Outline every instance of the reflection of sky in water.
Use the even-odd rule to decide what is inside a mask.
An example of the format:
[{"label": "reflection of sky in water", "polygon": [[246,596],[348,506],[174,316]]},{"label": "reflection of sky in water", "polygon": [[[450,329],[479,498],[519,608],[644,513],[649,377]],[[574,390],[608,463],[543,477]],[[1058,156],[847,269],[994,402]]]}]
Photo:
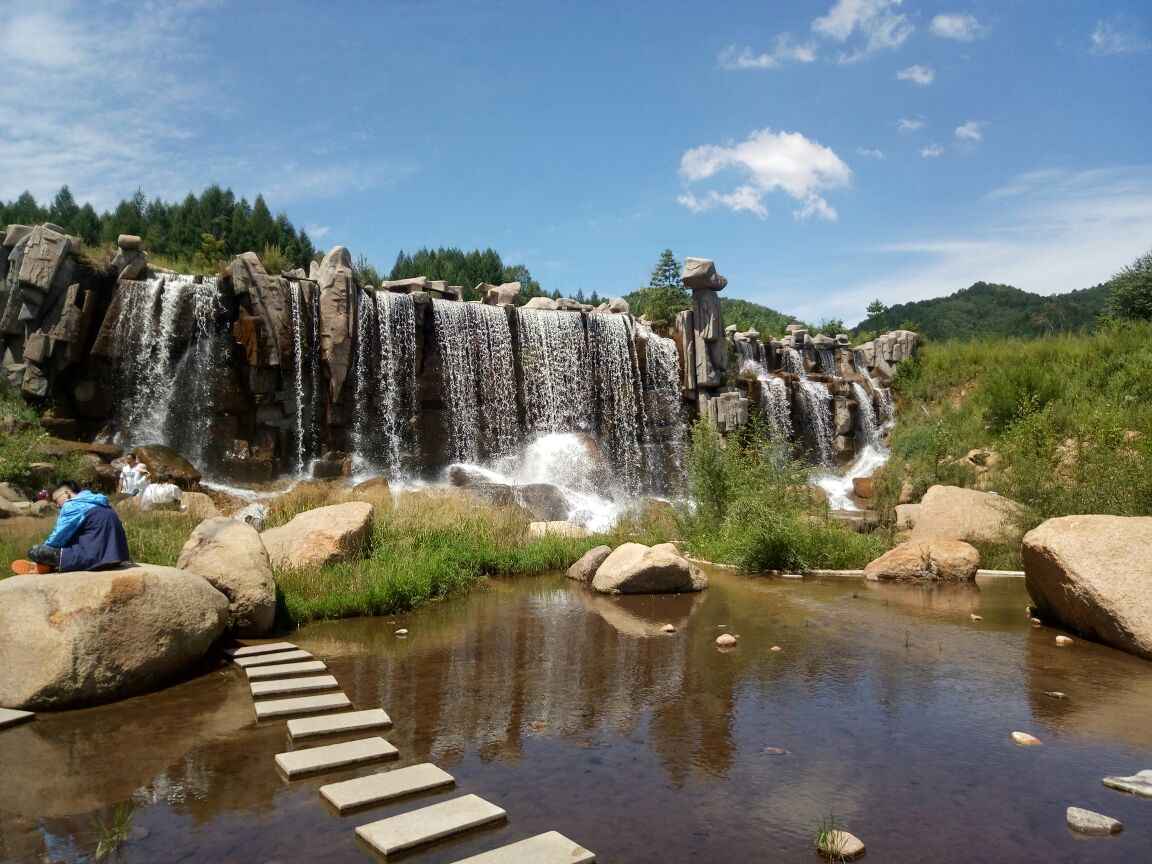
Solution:
[{"label": "reflection of sky in water", "polygon": [[[934,589],[840,581],[802,583],[714,574],[710,590],[693,596],[599,597],[559,578],[495,581],[488,590],[406,616],[316,624],[292,638],[326,660],[358,708],[382,705],[396,724],[385,736],[401,750],[400,766],[430,759],[456,775],[458,792],[481,794],[509,811],[509,825],[413,857],[443,864],[541,831],[558,829],[610,861],[809,861],[816,823],[830,813],[864,839],[876,860],[1109,862],[1150,858],[1152,833],[1140,830],[1148,803],[1104,789],[1100,776],[1144,768],[1152,739],[1152,665],[1078,640],[1075,651],[1054,648],[1054,631],[1028,627],[1020,581]],[[80,762],[41,744],[36,770],[102,771],[104,780],[74,798],[87,812],[43,821],[65,861],[69,842],[84,850],[89,809],[133,797],[144,836],[125,847],[124,861],[364,861],[351,827],[428,802],[413,802],[354,818],[337,818],[320,805],[315,789],[328,778],[284,784],[272,770],[272,756],[285,747],[282,723],[253,729],[245,684],[230,669],[147,698],[25,724],[44,741],[86,722],[104,729],[103,745]],[[1062,827],[1068,804],[1106,812],[1131,826],[1121,837],[1101,843],[1076,842]],[[0,796],[0,818],[8,828],[13,807],[35,806],[36,795]],[[1012,730],[1033,732],[1047,745],[1034,752],[1007,743]],[[144,727],[125,718],[151,710],[153,748],[138,740]],[[737,650],[721,655],[712,642],[723,631],[741,636]],[[1041,689],[1067,692],[1063,702],[1040,695]],[[133,737],[124,741],[109,730],[119,724]],[[411,629],[407,640],[392,635],[399,625]],[[672,636],[658,632],[662,623],[676,624]]]}]

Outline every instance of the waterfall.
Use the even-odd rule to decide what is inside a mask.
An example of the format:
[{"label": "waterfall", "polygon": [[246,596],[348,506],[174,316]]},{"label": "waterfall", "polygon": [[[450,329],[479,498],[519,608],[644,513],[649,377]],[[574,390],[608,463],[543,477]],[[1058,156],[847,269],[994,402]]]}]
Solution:
[{"label": "waterfall", "polygon": [[821,465],[832,465],[835,457],[832,397],[827,385],[808,380],[804,370],[803,359],[794,348],[783,348],[782,361],[785,369],[798,377],[797,404],[802,426],[798,432],[803,435],[813,454]]},{"label": "waterfall", "polygon": [[448,402],[452,457],[458,462],[476,462],[482,457],[502,455],[515,445],[519,437],[516,384],[511,334],[505,310],[501,307],[433,299],[434,324],[439,348],[443,390]]},{"label": "waterfall", "polygon": [[870,374],[864,359],[863,352],[854,348],[852,352],[853,366],[855,372],[865,378],[870,378]]},{"label": "waterfall", "polygon": [[857,382],[853,382],[851,386],[858,405],[857,415],[857,431],[858,437],[862,437],[865,444],[875,446],[879,444],[877,419],[870,394],[864,386]]},{"label": "waterfall", "polygon": [[290,314],[293,336],[292,381],[295,416],[293,466],[295,476],[303,476],[311,458],[318,452],[321,399],[319,391],[320,380],[318,292],[314,289],[308,291],[298,282],[292,281],[289,292]]},{"label": "waterfall", "polygon": [[832,349],[817,349],[816,354],[816,361],[817,370],[818,374],[835,375],[835,370],[834,353]]},{"label": "waterfall", "polygon": [[191,459],[201,459],[213,413],[215,368],[223,363],[224,340],[216,332],[215,322],[224,310],[214,277],[195,284],[189,275],[152,278],[146,282],[121,281],[118,290],[126,292],[112,338],[120,364],[121,404],[120,429],[130,443],[164,443]]},{"label": "waterfall", "polygon": [[893,423],[895,419],[895,411],[890,389],[889,388],[877,385],[875,388],[877,398],[879,421],[881,425],[887,425]]},{"label": "waterfall", "polygon": [[646,477],[651,490],[666,494],[680,488],[683,477],[683,468],[686,434],[681,397],[679,357],[675,344],[672,340],[650,333],[645,343],[645,390],[649,395],[646,415],[647,425],[645,431]]},{"label": "waterfall", "polygon": [[597,427],[615,466],[620,487],[628,494],[639,494],[642,486],[641,479],[643,457],[641,436],[644,428],[643,393],[630,319],[626,316],[610,314],[592,314],[587,317],[589,353]]},{"label": "waterfall", "polygon": [[800,378],[805,378],[806,374],[803,359],[798,351],[793,348],[786,347],[781,349],[781,363],[784,371],[794,375]]},{"label": "waterfall", "polygon": [[781,437],[790,438],[793,433],[791,418],[791,413],[786,382],[777,376],[769,376],[761,379],[761,401],[774,427]]},{"label": "waterfall", "polygon": [[401,472],[403,459],[409,448],[410,421],[415,412],[415,307],[411,296],[383,291],[360,291],[358,307],[356,352],[354,357],[355,383],[352,429],[352,442],[359,469],[370,468],[389,476],[396,476]]},{"label": "waterfall", "polygon": [[593,429],[591,380],[588,374],[588,349],[582,314],[562,311],[517,309],[521,366],[523,373],[526,423],[529,431],[534,433],[589,432]]}]

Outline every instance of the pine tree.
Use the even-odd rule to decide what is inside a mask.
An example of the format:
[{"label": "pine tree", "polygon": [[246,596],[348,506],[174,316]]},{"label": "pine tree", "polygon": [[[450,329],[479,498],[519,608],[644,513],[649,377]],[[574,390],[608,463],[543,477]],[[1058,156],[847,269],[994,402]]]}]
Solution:
[{"label": "pine tree", "polygon": [[671,249],[665,249],[662,253],[650,276],[649,287],[658,288],[668,288],[683,291],[681,268]]}]

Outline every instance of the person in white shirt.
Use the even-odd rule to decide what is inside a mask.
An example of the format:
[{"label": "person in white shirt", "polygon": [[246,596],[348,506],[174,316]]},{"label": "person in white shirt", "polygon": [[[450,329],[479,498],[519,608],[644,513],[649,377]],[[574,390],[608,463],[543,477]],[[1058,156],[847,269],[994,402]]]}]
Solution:
[{"label": "person in white shirt", "polygon": [[148,485],[148,470],[146,466],[139,462],[134,453],[128,453],[126,461],[120,472],[119,485],[118,491],[129,496],[139,495]]},{"label": "person in white shirt", "polygon": [[140,494],[141,511],[170,510],[180,510],[182,492],[172,481],[172,477],[169,473],[159,474],[158,482],[149,484]]}]

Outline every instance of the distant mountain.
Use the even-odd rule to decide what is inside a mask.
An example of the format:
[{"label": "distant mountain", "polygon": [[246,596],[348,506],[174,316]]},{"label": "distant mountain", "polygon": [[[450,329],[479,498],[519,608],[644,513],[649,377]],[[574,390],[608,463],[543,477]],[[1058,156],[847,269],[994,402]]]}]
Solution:
[{"label": "distant mountain", "polygon": [[853,332],[886,332],[907,324],[914,324],[914,329],[933,340],[955,339],[966,340],[986,336],[997,336],[1026,338],[1054,332],[1074,332],[1090,329],[1103,310],[1108,292],[1107,283],[1065,294],[1044,296],[1026,292],[1009,285],[978,282],[971,286],[946,297],[896,305],[859,323]]}]

